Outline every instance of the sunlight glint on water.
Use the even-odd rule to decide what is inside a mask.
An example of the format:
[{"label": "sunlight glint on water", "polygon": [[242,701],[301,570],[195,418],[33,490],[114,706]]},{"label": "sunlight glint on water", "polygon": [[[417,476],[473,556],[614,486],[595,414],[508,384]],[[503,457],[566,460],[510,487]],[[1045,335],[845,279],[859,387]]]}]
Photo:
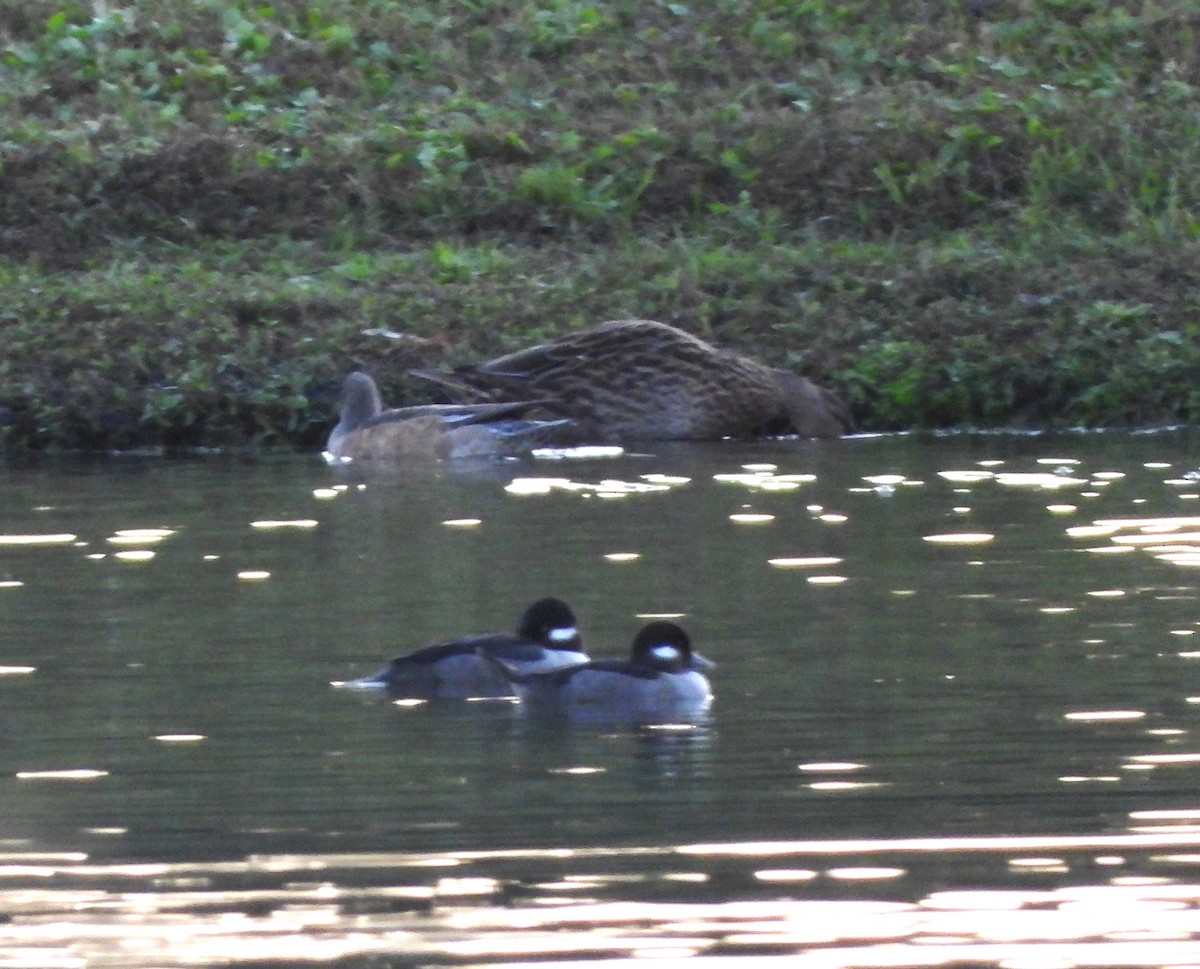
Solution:
[{"label": "sunlight glint on water", "polygon": [[[265,961],[564,962],[648,956],[761,959],[816,966],[1200,964],[1200,742],[1195,735],[1200,669],[1186,640],[1200,625],[1191,567],[1200,550],[1188,435],[864,439],[648,450],[634,454],[539,462],[347,482],[317,460],[49,462],[8,468],[0,492],[9,515],[0,538],[0,604],[6,619],[0,698],[8,739],[0,754],[0,965],[167,966]],[[510,628],[524,605],[543,593],[571,601],[592,654],[619,657],[646,616],[674,616],[715,663],[711,717],[684,730],[542,722],[509,703],[393,703],[327,686],[375,672],[388,657],[460,633]]]}]

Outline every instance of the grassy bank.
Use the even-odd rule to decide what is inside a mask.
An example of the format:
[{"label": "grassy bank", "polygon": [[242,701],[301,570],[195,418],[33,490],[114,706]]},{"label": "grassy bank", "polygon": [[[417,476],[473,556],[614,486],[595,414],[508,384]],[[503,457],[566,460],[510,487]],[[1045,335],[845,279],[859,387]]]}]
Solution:
[{"label": "grassy bank", "polygon": [[792,0],[469,2],[162,0],[72,2],[4,2],[0,44],[0,430],[10,447],[315,445],[329,427],[340,376],[358,366],[376,373],[392,403],[430,399],[406,369],[461,363],[603,319],[635,315],[663,320],[811,376],[847,396],[864,428],[1155,424],[1200,419],[1200,4],[1006,0],[851,2]]}]

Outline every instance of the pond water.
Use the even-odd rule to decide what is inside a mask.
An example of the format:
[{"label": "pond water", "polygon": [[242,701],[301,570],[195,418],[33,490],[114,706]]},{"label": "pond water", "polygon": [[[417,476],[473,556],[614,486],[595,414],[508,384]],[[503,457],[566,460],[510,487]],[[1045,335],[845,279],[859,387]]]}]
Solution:
[{"label": "pond water", "polygon": [[[902,437],[657,448],[610,458],[529,461],[401,473],[362,481],[310,457],[8,461],[0,469],[0,966],[78,966],[547,964],[644,956],[776,960],[803,966],[1200,965],[1200,481],[1197,433]],[[714,668],[712,712],[702,722],[654,726],[577,724],[528,716],[508,701],[394,704],[330,686],[377,670],[387,658],[452,635],[511,628],[527,603],[547,594],[572,603],[591,654],[621,656],[646,616],[675,615]]]}]

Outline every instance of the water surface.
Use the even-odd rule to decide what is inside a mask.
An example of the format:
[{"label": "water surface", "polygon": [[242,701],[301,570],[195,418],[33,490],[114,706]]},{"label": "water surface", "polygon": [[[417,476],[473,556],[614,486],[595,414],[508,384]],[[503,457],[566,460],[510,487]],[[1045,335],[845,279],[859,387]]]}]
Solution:
[{"label": "water surface", "polygon": [[[603,460],[515,462],[357,480],[309,458],[157,460],[132,458],[8,463],[0,475],[0,730],[0,966],[251,963],[444,964],[676,954],[780,958],[816,965],[1064,964],[1141,965],[1200,963],[1198,775],[1200,492],[1195,434],[972,436],[670,447]],[[672,727],[588,726],[529,718],[507,701],[394,705],[332,688],[329,683],[371,673],[391,656],[452,635],[511,627],[527,603],[548,594],[573,603],[592,655],[621,655],[646,615],[676,615],[711,660],[715,702],[706,721]]]}]

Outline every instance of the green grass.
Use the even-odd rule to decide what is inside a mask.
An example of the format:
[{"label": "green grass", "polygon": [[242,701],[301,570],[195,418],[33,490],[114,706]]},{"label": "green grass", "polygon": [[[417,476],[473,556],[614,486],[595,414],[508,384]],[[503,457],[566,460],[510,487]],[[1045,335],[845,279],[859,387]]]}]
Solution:
[{"label": "green grass", "polygon": [[13,447],[315,446],[330,425],[340,376],[358,366],[373,371],[393,403],[428,399],[406,370],[467,362],[607,318],[659,318],[814,378],[847,396],[864,428],[1145,425],[1200,419],[1200,5],[1192,2],[711,0],[701,2],[459,2],[164,0],[7,3],[0,33],[0,436]]}]

